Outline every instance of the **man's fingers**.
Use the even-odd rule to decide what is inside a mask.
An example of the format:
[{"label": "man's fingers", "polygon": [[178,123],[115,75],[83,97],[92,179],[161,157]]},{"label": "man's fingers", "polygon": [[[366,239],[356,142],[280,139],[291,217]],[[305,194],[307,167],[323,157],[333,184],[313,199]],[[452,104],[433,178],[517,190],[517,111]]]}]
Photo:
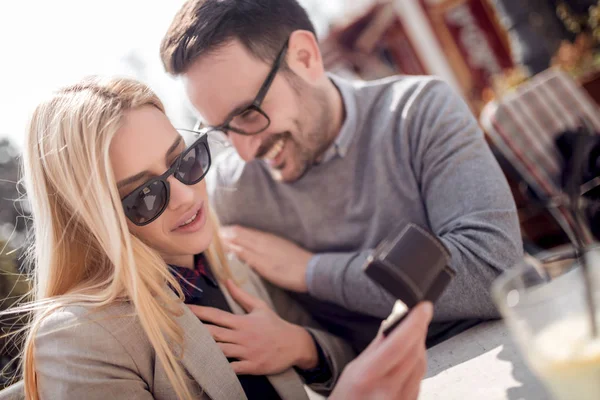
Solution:
[{"label": "man's fingers", "polygon": [[261,375],[256,370],[253,365],[250,361],[237,361],[230,364],[234,372],[238,375]]},{"label": "man's fingers", "polygon": [[229,251],[233,252],[239,260],[249,265],[253,269],[257,270],[260,275],[262,265],[257,256],[252,249],[247,248],[239,246],[238,245],[230,243],[226,245]]},{"label": "man's fingers", "polygon": [[262,255],[267,255],[271,251],[273,246],[281,246],[283,240],[285,245],[289,241],[273,234],[250,228],[237,225],[232,226],[228,226],[220,229],[220,237],[230,245],[236,245],[243,248],[252,249]]},{"label": "man's fingers", "polygon": [[226,286],[233,299],[245,309],[245,311],[249,313],[253,310],[262,306],[263,302],[259,299],[251,295],[242,289],[238,286],[229,278],[226,283]]},{"label": "man's fingers", "polygon": [[245,354],[247,350],[242,346],[237,344],[225,343],[217,343],[217,344],[223,353],[227,358],[243,359]]},{"label": "man's fingers", "polygon": [[254,246],[256,241],[257,237],[265,233],[248,228],[237,225],[222,227],[220,227],[219,234],[222,239],[229,244],[231,244],[246,248]]},{"label": "man's fingers", "polygon": [[227,251],[232,252],[236,255],[237,258],[244,262],[248,263],[245,258],[247,258],[247,254],[248,250],[238,245],[232,243],[226,242],[224,242],[226,247]]},{"label": "man's fingers", "polygon": [[205,324],[206,327],[209,331],[214,340],[218,342],[229,343],[238,343],[238,337],[237,332],[231,329],[225,328],[220,327],[215,325]]},{"label": "man's fingers", "polygon": [[257,254],[251,249],[240,248],[236,247],[234,250],[234,252],[238,258],[245,263],[254,271],[260,276],[265,279],[272,283],[277,284],[277,280],[278,276],[271,267],[269,261]]},{"label": "man's fingers", "polygon": [[188,305],[191,311],[202,321],[206,323],[210,323],[221,327],[228,328],[236,328],[239,324],[239,317],[231,313],[220,310],[215,308],[192,305]]}]

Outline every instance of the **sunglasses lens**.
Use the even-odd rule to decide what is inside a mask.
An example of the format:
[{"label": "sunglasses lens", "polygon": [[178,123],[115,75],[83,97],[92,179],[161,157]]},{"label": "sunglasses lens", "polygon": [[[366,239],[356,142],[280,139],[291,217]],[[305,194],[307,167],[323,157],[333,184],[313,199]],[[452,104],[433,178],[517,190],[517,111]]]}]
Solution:
[{"label": "sunglasses lens", "polygon": [[178,170],[175,174],[177,179],[186,184],[193,184],[198,182],[209,170],[211,162],[209,150],[206,143],[200,141],[188,149],[182,157]]},{"label": "sunglasses lens", "polygon": [[164,208],[167,202],[167,189],[164,183],[160,181],[155,181],[149,185],[141,188],[133,195],[137,197],[132,201],[125,205],[125,213],[132,222],[139,225],[143,225],[157,216]]}]

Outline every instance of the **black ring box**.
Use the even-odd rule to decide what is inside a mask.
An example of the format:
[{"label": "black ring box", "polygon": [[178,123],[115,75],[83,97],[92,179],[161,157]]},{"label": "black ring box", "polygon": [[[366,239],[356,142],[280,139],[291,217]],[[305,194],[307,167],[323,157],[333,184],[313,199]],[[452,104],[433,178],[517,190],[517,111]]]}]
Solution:
[{"label": "black ring box", "polygon": [[[408,224],[401,230],[390,235],[378,246],[368,258],[364,268],[365,273],[392,295],[406,304],[409,310],[422,301],[436,302],[455,275],[455,271],[449,267],[450,253],[440,240],[428,231],[414,224]],[[407,313],[396,318],[389,318],[384,324],[384,333],[388,334],[405,317]]]}]

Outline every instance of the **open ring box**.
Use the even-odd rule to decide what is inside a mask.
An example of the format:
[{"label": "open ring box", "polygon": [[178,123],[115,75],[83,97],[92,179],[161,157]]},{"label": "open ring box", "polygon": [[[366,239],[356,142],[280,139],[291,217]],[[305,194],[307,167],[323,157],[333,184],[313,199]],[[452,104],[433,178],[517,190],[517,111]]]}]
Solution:
[{"label": "open ring box", "polygon": [[395,232],[384,240],[373,252],[368,258],[364,268],[365,273],[398,300],[390,317],[384,321],[382,328],[385,335],[389,334],[408,314],[412,308],[422,301],[428,301],[435,303],[455,275],[455,271],[449,267],[450,253],[438,238],[426,230],[414,224],[407,224],[399,233]]}]

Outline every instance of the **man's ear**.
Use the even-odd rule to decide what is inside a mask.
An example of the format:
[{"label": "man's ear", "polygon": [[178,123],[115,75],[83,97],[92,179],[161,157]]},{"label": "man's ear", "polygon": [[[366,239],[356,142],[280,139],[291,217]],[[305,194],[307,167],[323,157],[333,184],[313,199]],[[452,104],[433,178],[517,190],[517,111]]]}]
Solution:
[{"label": "man's ear", "polygon": [[325,71],[320,50],[317,39],[312,32],[303,30],[296,30],[290,35],[286,60],[289,67],[294,73],[302,78],[309,83],[314,84],[323,78]]}]

